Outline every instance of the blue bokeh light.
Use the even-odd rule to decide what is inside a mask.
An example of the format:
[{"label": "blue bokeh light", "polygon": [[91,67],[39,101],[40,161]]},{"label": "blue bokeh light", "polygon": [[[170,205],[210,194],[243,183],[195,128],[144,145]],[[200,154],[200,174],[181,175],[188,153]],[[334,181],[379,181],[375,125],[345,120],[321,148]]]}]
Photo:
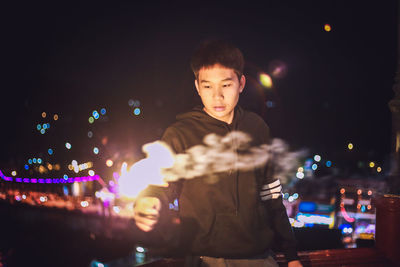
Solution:
[{"label": "blue bokeh light", "polygon": [[51,155],[53,154],[53,151],[50,147],[48,150],[48,154]]},{"label": "blue bokeh light", "polygon": [[105,115],[106,113],[106,109],[104,108],[102,108],[101,111],[100,111],[102,115]]},{"label": "blue bokeh light", "polygon": [[140,108],[135,108],[134,111],[134,115],[138,116],[138,114],[139,116],[141,112]]}]

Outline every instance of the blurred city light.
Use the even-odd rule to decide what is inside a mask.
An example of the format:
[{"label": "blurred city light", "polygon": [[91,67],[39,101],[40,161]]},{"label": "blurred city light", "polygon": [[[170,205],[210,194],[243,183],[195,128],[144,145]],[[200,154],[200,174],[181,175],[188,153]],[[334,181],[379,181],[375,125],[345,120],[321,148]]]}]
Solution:
[{"label": "blurred city light", "polygon": [[88,120],[89,122],[91,125],[94,121],[94,118],[91,116],[91,118],[90,116]]},{"label": "blurred city light", "polygon": [[98,154],[99,153],[99,149],[96,147],[94,147],[93,150],[94,154]]},{"label": "blurred city light", "polygon": [[321,160],[321,156],[320,155],[316,155],[315,154],[314,159],[316,162],[320,162]]},{"label": "blurred city light", "polygon": [[330,32],[331,30],[332,29],[330,24],[326,24],[324,25],[324,29],[326,32]]},{"label": "blurred city light", "polygon": [[135,103],[133,99],[129,99],[128,101],[128,105],[132,107],[134,104]]},{"label": "blurred city light", "polygon": [[48,150],[48,154],[51,155],[53,154],[53,149],[49,148]]},{"label": "blurred city light", "polygon": [[42,159],[40,158],[38,158],[37,161],[38,164],[41,164],[42,163]]},{"label": "blurred city light", "polygon": [[25,170],[28,170],[29,168],[29,167],[26,163],[24,166]]},{"label": "blurred city light", "polygon": [[382,168],[381,167],[377,167],[377,171],[379,174],[382,170]]},{"label": "blurred city light", "polygon": [[317,164],[313,164],[312,166],[312,170],[316,170],[318,168]]},{"label": "blurred city light", "polygon": [[369,164],[370,168],[373,168],[375,165],[375,163],[371,161]]},{"label": "blurred city light", "polygon": [[102,108],[100,112],[103,116],[104,115],[106,114],[106,109],[104,108]]},{"label": "blurred city light", "polygon": [[106,162],[106,166],[111,167],[112,167],[113,163],[114,162],[110,159],[109,158]]},{"label": "blurred city light", "polygon": [[303,167],[299,167],[298,170],[298,172],[304,172],[304,168]]},{"label": "blurred city light", "polygon": [[33,162],[32,159],[29,159],[28,162],[30,164],[34,163]]},{"label": "blurred city light", "polygon": [[16,176],[17,174],[17,172],[15,170],[11,172],[12,176]]},{"label": "blurred city light", "polygon": [[139,114],[140,116],[141,110],[141,109],[137,107],[137,108],[134,109],[134,115],[138,116]]},{"label": "blurred city light", "polygon": [[297,178],[302,179],[304,178],[304,173],[302,172],[297,172],[296,175]]},{"label": "blurred city light", "polygon": [[268,74],[264,73],[260,73],[259,76],[259,81],[262,86],[266,88],[272,88],[273,84],[271,77]]},{"label": "blurred city light", "polygon": [[37,124],[37,130],[39,130],[40,132],[41,128],[41,124]]},{"label": "blurred city light", "polygon": [[82,201],[81,200],[80,205],[85,208],[89,206],[89,205],[88,201]]},{"label": "blurred city light", "polygon": [[90,176],[94,176],[95,174],[96,173],[92,170],[89,170],[88,173]]},{"label": "blurred city light", "polygon": [[345,193],[345,189],[343,188],[341,188],[340,191],[341,194],[344,194]]},{"label": "blurred city light", "polygon": [[65,146],[67,149],[71,149],[72,146],[71,145],[68,141],[67,143],[66,141]]},{"label": "blurred city light", "polygon": [[88,131],[88,137],[91,138],[93,137],[93,132],[92,131]]},{"label": "blurred city light", "polygon": [[285,76],[286,76],[287,71],[287,67],[285,63],[279,60],[273,60],[269,65],[269,71],[274,78],[282,78]]},{"label": "blurred city light", "polygon": [[53,117],[54,120],[57,121],[59,117],[56,113]]},{"label": "blurred city light", "polygon": [[350,150],[354,149],[352,148],[354,147],[352,143],[349,143],[348,145],[348,149]]},{"label": "blurred city light", "polygon": [[327,161],[326,163],[326,167],[331,167],[332,166],[332,162],[331,161]]},{"label": "blurred city light", "polygon": [[98,119],[99,117],[99,112],[98,114],[97,110],[94,110],[92,113],[94,119]]},{"label": "blurred city light", "polygon": [[41,134],[45,134],[45,129],[41,129],[40,132]]},{"label": "blurred city light", "polygon": [[41,116],[43,117],[41,118],[46,118],[46,114],[47,116],[46,112],[42,112]]}]

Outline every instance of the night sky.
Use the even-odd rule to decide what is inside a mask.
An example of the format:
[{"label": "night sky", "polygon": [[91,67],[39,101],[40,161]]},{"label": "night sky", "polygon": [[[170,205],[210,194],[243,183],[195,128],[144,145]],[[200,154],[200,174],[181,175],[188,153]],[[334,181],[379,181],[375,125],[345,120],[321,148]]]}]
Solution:
[{"label": "night sky", "polygon": [[[286,140],[293,149],[306,148],[338,164],[342,164],[373,160],[382,164],[387,161],[391,147],[391,115],[387,104],[392,97],[397,60],[397,0],[384,1],[313,1],[205,2],[198,1],[181,3],[146,1],[139,4],[133,1],[101,3],[97,2],[73,4],[69,2],[40,4],[35,2],[2,5],[2,51],[3,73],[1,93],[1,115],[0,170],[22,169],[28,158],[41,156],[45,161],[64,164],[76,159],[80,162],[92,160],[99,164],[98,173],[102,175],[100,164],[107,159],[132,161],[140,157],[141,145],[158,139],[166,127],[173,122],[176,114],[187,110],[199,103],[189,63],[192,52],[201,41],[212,38],[221,38],[231,41],[241,49],[246,59],[245,73],[248,82],[240,101],[242,106],[261,115],[269,125],[274,136]],[[283,78],[273,78],[273,89],[262,88],[258,82],[258,72],[271,73],[270,64],[277,60],[285,64],[287,72]],[[93,110],[107,109],[107,113],[91,125],[88,120]],[[137,117],[128,103],[129,99],[140,101],[141,114]],[[36,124],[50,122],[52,127],[43,135],[36,128]],[[355,149],[349,153],[346,145],[351,141]],[[97,156],[92,151],[94,145],[101,150]],[[325,23],[332,26],[330,33],[324,30]],[[65,149],[65,141],[73,145],[70,150]],[[59,121],[52,120],[53,114],[59,114]],[[54,149],[54,155],[47,155],[48,148]],[[21,177],[33,174],[20,171]],[[93,131],[93,137],[88,139],[87,132]],[[46,112],[48,117],[42,118],[41,113]],[[265,106],[268,101],[274,106]]]}]

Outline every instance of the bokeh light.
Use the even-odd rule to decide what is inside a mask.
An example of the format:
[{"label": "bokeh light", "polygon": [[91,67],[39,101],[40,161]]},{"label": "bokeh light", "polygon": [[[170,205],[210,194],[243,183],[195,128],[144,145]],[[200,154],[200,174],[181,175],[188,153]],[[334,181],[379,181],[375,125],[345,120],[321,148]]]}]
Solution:
[{"label": "bokeh light", "polygon": [[273,84],[271,77],[268,74],[264,73],[260,73],[259,76],[259,81],[262,86],[266,88],[272,88]]},{"label": "bokeh light", "polygon": [[90,116],[88,120],[89,122],[91,125],[94,121],[94,118],[91,116],[91,118]]},{"label": "bokeh light", "polygon": [[377,167],[377,171],[379,174],[382,170],[382,168],[381,167]]},{"label": "bokeh light", "polygon": [[89,170],[88,173],[90,176],[94,176],[95,174],[96,173],[92,170]]},{"label": "bokeh light", "polygon": [[94,154],[98,154],[99,153],[99,149],[96,147],[94,147],[93,150]]},{"label": "bokeh light", "polygon": [[375,163],[371,161],[369,164],[370,168],[373,168],[375,165]]},{"label": "bokeh light", "polygon": [[53,154],[53,149],[49,148],[48,150],[48,154],[51,155]]},{"label": "bokeh light", "polygon": [[318,168],[317,164],[313,164],[312,166],[312,170],[316,170]]},{"label": "bokeh light", "polygon": [[53,117],[54,120],[57,121],[59,117],[56,113]]},{"label": "bokeh light", "polygon": [[17,174],[17,172],[15,170],[11,172],[12,176],[16,176]]},{"label": "bokeh light", "polygon": [[40,131],[41,129],[41,124],[37,124],[37,130]]},{"label": "bokeh light", "polygon": [[269,73],[275,78],[282,78],[286,76],[287,71],[287,67],[285,63],[279,60],[273,60],[269,65]]},{"label": "bokeh light", "polygon": [[35,158],[33,158],[32,161],[33,163],[37,163],[37,159]]},{"label": "bokeh light", "polygon": [[331,30],[332,29],[330,24],[326,24],[324,25],[324,29],[326,32],[330,32]]},{"label": "bokeh light", "polygon": [[43,129],[47,129],[48,127],[47,128],[48,125],[47,124],[43,124],[42,127]]},{"label": "bokeh light", "polygon": [[100,111],[101,114],[104,115],[106,114],[106,109],[104,108],[103,107]]},{"label": "bokeh light", "polygon": [[97,111],[98,110],[94,110],[92,113],[92,115],[94,119],[98,119],[100,115],[99,114]]},{"label": "bokeh light", "polygon": [[106,162],[106,166],[111,167],[113,166],[113,161],[110,159],[109,158]]},{"label": "bokeh light", "polygon": [[297,178],[302,179],[304,178],[304,173],[302,172],[297,172],[296,175]]},{"label": "bokeh light", "polygon": [[38,164],[41,164],[42,163],[42,159],[40,158],[38,158],[37,161]]},{"label": "bokeh light", "polygon": [[45,129],[41,128],[43,129],[40,130],[41,134],[45,134]]},{"label": "bokeh light", "polygon": [[315,154],[314,159],[316,162],[320,162],[321,160],[321,156],[320,155],[316,155]]},{"label": "bokeh light", "polygon": [[25,164],[24,166],[25,170],[28,170],[29,169],[29,165]]},{"label": "bokeh light", "polygon": [[65,146],[67,149],[71,149],[72,145],[68,142],[67,143],[66,141]]},{"label": "bokeh light", "polygon": [[128,101],[128,105],[132,107],[133,105],[134,107],[134,103],[135,103],[133,99],[129,99]]},{"label": "bokeh light", "polygon": [[41,116],[43,117],[41,118],[46,118],[47,115],[46,112],[42,112]]},{"label": "bokeh light", "polygon": [[298,170],[298,172],[304,172],[304,168],[303,167],[299,167]]},{"label": "bokeh light", "polygon": [[33,162],[32,159],[29,159],[28,162],[30,164],[34,163]]},{"label": "bokeh light", "polygon": [[348,149],[351,150],[354,148],[354,145],[351,143],[348,144]]},{"label": "bokeh light", "polygon": [[332,166],[332,162],[331,161],[327,161],[326,163],[326,167],[331,167]]},{"label": "bokeh light", "polygon": [[140,108],[139,108],[135,108],[134,111],[134,115],[138,116],[139,114],[140,116],[141,110]]}]

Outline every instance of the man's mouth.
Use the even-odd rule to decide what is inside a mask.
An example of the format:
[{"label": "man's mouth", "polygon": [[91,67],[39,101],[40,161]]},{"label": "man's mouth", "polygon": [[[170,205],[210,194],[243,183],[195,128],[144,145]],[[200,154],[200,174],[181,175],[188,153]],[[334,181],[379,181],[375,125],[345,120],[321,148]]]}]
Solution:
[{"label": "man's mouth", "polygon": [[225,106],[214,106],[214,110],[218,112],[224,111],[226,109]]}]

